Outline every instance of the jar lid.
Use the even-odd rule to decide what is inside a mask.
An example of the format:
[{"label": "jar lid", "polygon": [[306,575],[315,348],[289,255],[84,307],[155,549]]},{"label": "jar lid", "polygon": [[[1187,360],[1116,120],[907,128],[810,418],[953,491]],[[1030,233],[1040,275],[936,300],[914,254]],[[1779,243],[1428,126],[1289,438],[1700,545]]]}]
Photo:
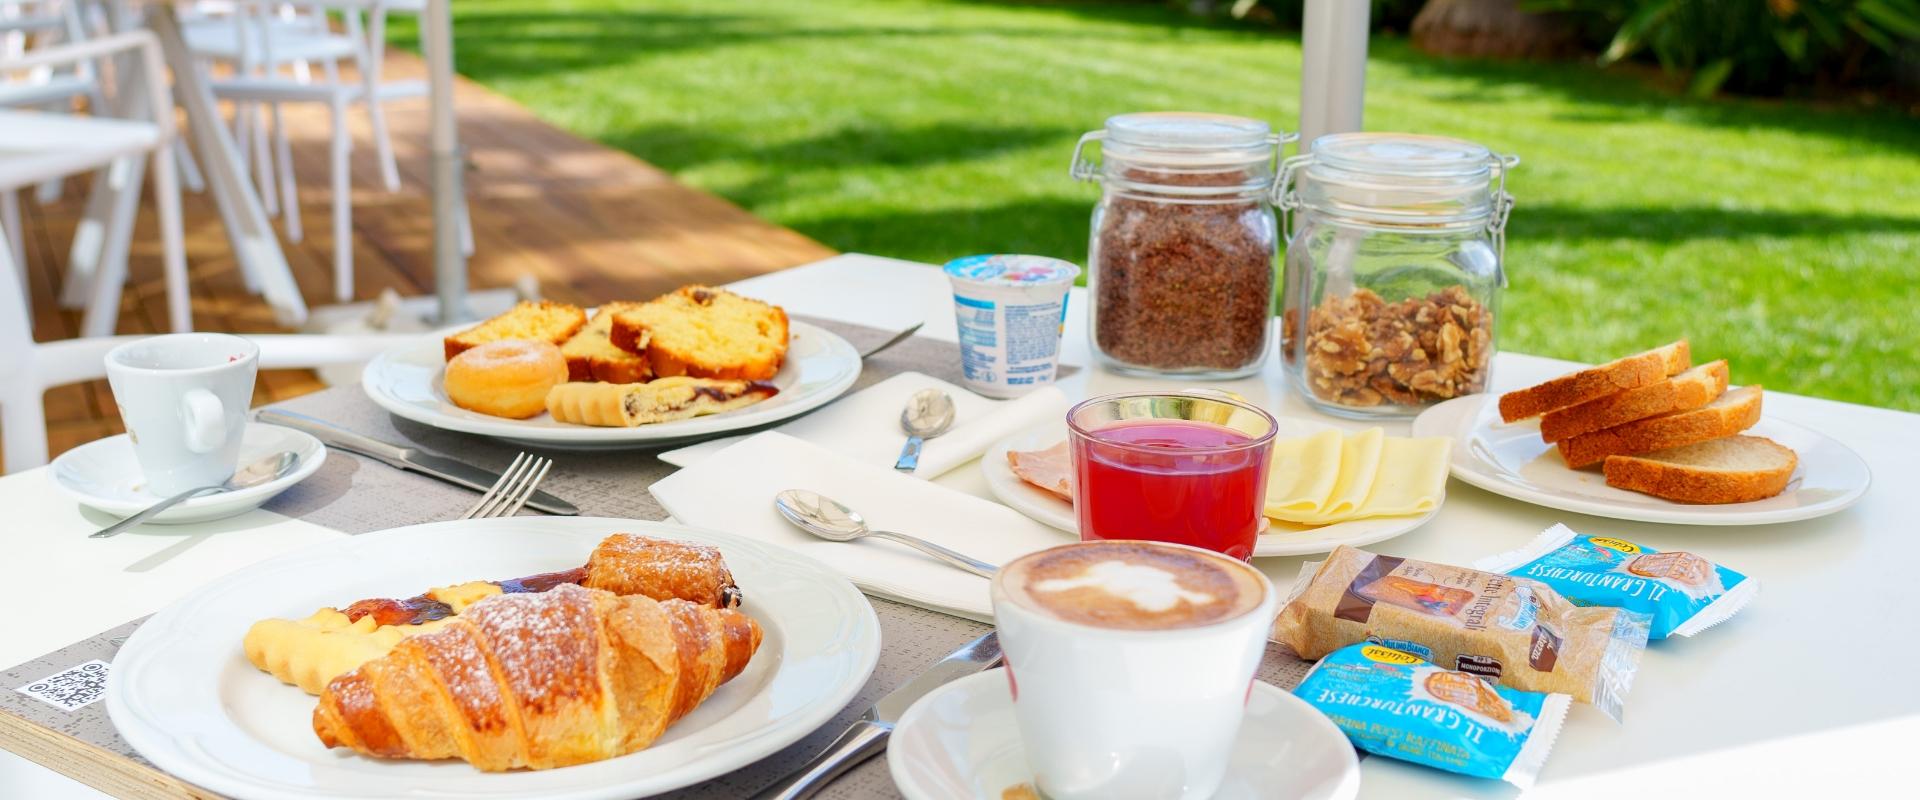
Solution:
[{"label": "jar lid", "polygon": [[1300,204],[1330,214],[1382,224],[1438,225],[1483,224],[1498,211],[1503,193],[1493,186],[1518,159],[1500,156],[1480,144],[1452,138],[1414,134],[1357,132],[1325,135],[1313,141],[1309,154],[1298,158],[1306,164],[1297,179]]},{"label": "jar lid", "polygon": [[1106,121],[1103,154],[1111,158],[1143,163],[1185,168],[1235,167],[1271,160],[1276,141],[1269,125],[1265,121],[1230,115],[1193,112],[1144,112],[1115,115]]}]

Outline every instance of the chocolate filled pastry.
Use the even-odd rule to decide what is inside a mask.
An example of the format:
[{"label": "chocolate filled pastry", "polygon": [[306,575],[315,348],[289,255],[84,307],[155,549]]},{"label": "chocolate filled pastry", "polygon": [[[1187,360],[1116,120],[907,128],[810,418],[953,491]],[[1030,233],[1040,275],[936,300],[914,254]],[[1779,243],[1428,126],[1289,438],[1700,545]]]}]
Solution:
[{"label": "chocolate filled pastry", "polygon": [[1649,615],[1617,608],[1576,606],[1546,584],[1525,578],[1371,553],[1341,545],[1319,564],[1308,563],[1273,627],[1273,637],[1306,659],[1317,659],[1345,646],[1369,641],[1409,652],[1443,669],[1476,675],[1522,691],[1569,694],[1617,719],[1648,636]]},{"label": "chocolate filled pastry", "polygon": [[321,743],[383,758],[462,759],[481,770],[546,769],[596,761],[644,749],[746,667],[763,638],[756,621],[735,610],[561,585],[547,592],[496,596],[483,600],[438,631],[402,639],[391,651],[330,681],[311,719]]},{"label": "chocolate filled pastry", "polygon": [[546,396],[547,409],[555,421],[602,427],[629,427],[685,419],[728,411],[751,405],[776,395],[779,390],[774,385],[761,381],[713,379],[678,376],[631,384],[593,383],[563,383],[553,387]]}]

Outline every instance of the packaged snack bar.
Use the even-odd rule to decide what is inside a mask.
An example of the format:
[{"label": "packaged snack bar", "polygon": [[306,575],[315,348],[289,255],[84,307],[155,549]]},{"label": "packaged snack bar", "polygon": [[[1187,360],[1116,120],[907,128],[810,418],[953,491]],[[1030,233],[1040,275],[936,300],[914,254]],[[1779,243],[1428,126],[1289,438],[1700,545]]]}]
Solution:
[{"label": "packaged snack bar", "polygon": [[1505,780],[1525,790],[1533,784],[1563,724],[1571,699],[1565,694],[1526,692],[1499,686],[1469,673],[1442,669],[1411,653],[1382,645],[1361,643],[1342,648],[1323,657],[1293,693],[1330,718],[1360,750],[1476,777]]},{"label": "packaged snack bar", "polygon": [[1544,531],[1523,548],[1483,559],[1474,565],[1479,568],[1540,581],[1578,605],[1619,607],[1651,615],[1650,639],[1659,640],[1671,635],[1690,636],[1732,617],[1753,599],[1759,589],[1758,581],[1685,551],[1660,551],[1621,539],[1580,534],[1560,524]]},{"label": "packaged snack bar", "polygon": [[1474,674],[1522,691],[1562,693],[1595,706],[1617,722],[1647,639],[1648,615],[1616,608],[1582,607],[1567,600],[1543,583],[1501,574],[1376,554],[1341,545],[1323,562],[1305,564],[1291,596],[1274,623],[1273,637],[1305,659],[1318,659],[1337,649],[1366,641],[1409,652],[1442,668]]}]

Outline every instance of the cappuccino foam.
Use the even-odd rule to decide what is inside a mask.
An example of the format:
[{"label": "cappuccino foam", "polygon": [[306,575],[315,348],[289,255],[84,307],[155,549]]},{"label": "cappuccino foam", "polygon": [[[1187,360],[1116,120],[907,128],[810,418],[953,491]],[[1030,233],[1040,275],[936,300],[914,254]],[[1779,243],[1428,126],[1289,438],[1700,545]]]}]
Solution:
[{"label": "cappuccino foam", "polygon": [[1061,546],[1026,556],[1004,567],[998,579],[1005,594],[1022,605],[1068,622],[1107,628],[1142,630],[1194,627],[1225,621],[1255,609],[1263,600],[1265,589],[1250,567],[1224,556],[1141,541],[1100,541]]}]

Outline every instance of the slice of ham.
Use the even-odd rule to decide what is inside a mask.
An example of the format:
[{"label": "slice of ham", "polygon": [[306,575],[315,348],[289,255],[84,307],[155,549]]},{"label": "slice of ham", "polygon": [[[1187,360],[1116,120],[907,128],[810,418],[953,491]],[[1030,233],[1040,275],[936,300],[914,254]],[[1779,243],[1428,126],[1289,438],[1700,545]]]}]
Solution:
[{"label": "slice of ham", "polygon": [[1070,481],[1072,467],[1068,442],[1063,441],[1049,448],[1033,451],[1007,451],[1007,458],[1013,472],[1024,481],[1053,494],[1068,502],[1072,501]]}]

